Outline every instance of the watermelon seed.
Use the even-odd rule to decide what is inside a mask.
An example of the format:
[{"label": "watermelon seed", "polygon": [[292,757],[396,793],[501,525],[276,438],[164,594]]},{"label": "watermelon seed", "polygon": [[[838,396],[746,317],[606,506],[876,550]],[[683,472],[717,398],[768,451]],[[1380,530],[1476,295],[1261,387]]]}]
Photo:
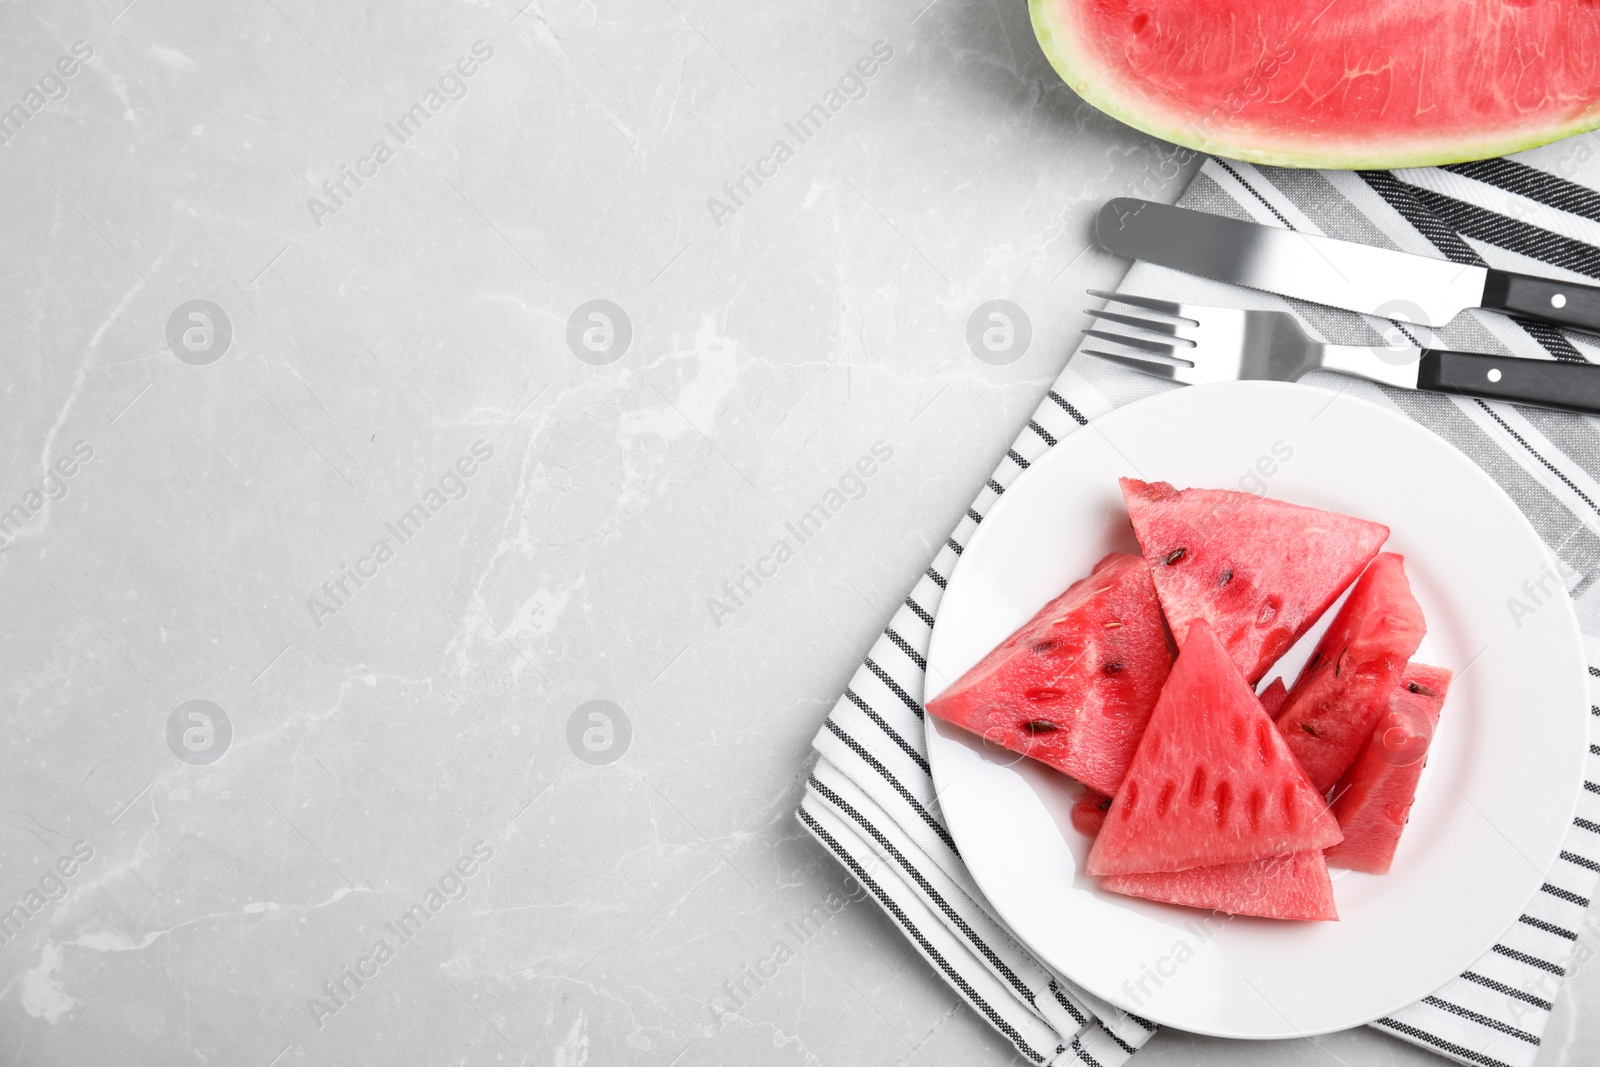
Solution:
[{"label": "watermelon seed", "polygon": [[1060,729],[1059,725],[1043,720],[1033,720],[1025,723],[1024,728],[1031,734],[1045,733],[1054,732]]},{"label": "watermelon seed", "polygon": [[1099,810],[1103,811],[1107,811],[1110,809],[1112,802],[1112,798],[1108,797],[1100,801]]},{"label": "watermelon seed", "polygon": [[1179,547],[1168,553],[1163,559],[1163,563],[1168,566],[1176,564],[1185,557],[1187,550],[1183,547]]},{"label": "watermelon seed", "polygon": [[1164,817],[1169,810],[1176,791],[1176,783],[1170,779],[1165,781],[1158,796],[1156,812],[1159,817]]},{"label": "watermelon seed", "polygon": [[1111,621],[1103,624],[1103,629],[1111,629],[1120,628],[1123,624],[1118,621]]},{"label": "watermelon seed", "polygon": [[1301,722],[1301,729],[1312,737],[1320,737],[1320,736],[1315,727],[1311,722]]},{"label": "watermelon seed", "polygon": [[1226,586],[1232,579],[1234,575],[1233,569],[1229,568],[1223,570],[1219,583],[1222,586]]},{"label": "watermelon seed", "polygon": [[1056,647],[1058,643],[1053,640],[1045,639],[1033,643],[1031,647],[1033,652],[1042,654],[1050,651]]},{"label": "watermelon seed", "polygon": [[1220,828],[1226,824],[1232,801],[1232,792],[1230,784],[1226,779],[1218,782],[1213,794],[1216,806],[1216,824]]},{"label": "watermelon seed", "polygon": [[1265,803],[1265,798],[1260,788],[1254,788],[1247,800],[1247,813],[1252,834],[1259,833],[1260,823]]},{"label": "watermelon seed", "polygon": [[1407,689],[1414,694],[1418,694],[1430,697],[1436,697],[1437,693],[1431,688],[1416,682],[1412,682],[1407,684]]},{"label": "watermelon seed", "polygon": [[1104,664],[1103,671],[1108,674],[1117,674],[1124,670],[1124,664],[1120,661],[1115,661]]},{"label": "watermelon seed", "polygon": [[1257,743],[1259,760],[1265,766],[1270,766],[1274,762],[1276,751],[1272,744],[1273,736],[1276,731],[1270,720],[1262,718],[1257,721],[1256,739]]},{"label": "watermelon seed", "polygon": [[1341,651],[1340,655],[1336,663],[1334,672],[1336,680],[1341,677],[1343,658],[1344,660],[1347,649]]}]

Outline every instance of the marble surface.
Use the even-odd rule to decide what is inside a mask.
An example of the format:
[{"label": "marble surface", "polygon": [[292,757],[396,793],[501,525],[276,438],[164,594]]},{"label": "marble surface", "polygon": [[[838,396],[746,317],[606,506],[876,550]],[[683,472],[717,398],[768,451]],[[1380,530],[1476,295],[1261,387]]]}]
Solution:
[{"label": "marble surface", "polygon": [[[846,878],[792,819],[814,730],[844,682],[1072,348],[1087,288],[1114,285],[1125,266],[1088,246],[1088,217],[1111,194],[1174,198],[1192,165],[1078,102],[1041,59],[1022,3],[742,5],[683,0],[316,4],[300,0],[71,0],[0,7],[0,110],[0,250],[5,361],[0,381],[0,619],[6,759],[0,781],[0,906],[24,906],[0,947],[0,1062],[35,1065],[156,1064],[1005,1064],[1021,1061],[931,971],[871,904],[849,903],[724,1026],[707,1004]],[[1246,1046],[1163,1033],[1138,1064],[1432,1064],[1435,1058],[1361,1030],[1304,1043]],[[1593,1062],[1600,978],[1588,966],[1563,991],[1540,1065]],[[783,528],[875,450],[878,458],[827,526],[758,586],[745,575]],[[975,356],[968,322],[990,300],[1012,301],[1031,328],[1000,361]]]}]

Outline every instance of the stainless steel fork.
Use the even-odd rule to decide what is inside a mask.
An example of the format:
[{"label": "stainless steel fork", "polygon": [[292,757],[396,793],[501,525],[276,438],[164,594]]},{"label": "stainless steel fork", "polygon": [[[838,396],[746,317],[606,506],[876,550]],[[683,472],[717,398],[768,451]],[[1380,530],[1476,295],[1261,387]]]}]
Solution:
[{"label": "stainless steel fork", "polygon": [[1293,316],[1285,312],[1244,310],[1185,304],[1127,294],[1090,290],[1090,295],[1176,318],[1174,322],[1106,310],[1087,310],[1094,318],[1162,336],[1158,338],[1091,328],[1085,334],[1164,358],[1159,359],[1091,349],[1084,352],[1157,376],[1188,384],[1235,380],[1295,381],[1312,370],[1324,370],[1358,377],[1399,388],[1496,399],[1600,416],[1600,365],[1436,350],[1410,345],[1370,347],[1323,344],[1307,335]]}]

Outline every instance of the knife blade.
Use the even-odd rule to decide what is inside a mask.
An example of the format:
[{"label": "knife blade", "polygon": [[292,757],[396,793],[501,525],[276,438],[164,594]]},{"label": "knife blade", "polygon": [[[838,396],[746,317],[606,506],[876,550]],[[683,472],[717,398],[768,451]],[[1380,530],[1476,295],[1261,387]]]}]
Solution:
[{"label": "knife blade", "polygon": [[1103,206],[1096,219],[1096,240],[1108,251],[1219,280],[1349,310],[1441,328],[1467,308],[1486,308],[1589,331],[1600,331],[1600,288],[1475,265],[1466,265],[1129,198],[1113,198]]}]

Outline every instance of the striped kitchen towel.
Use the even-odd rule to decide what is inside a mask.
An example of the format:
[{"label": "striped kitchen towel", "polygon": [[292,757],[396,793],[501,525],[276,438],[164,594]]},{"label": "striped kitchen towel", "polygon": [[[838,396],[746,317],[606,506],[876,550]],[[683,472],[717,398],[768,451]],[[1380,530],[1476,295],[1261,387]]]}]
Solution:
[{"label": "striped kitchen towel", "polygon": [[[813,742],[818,756],[797,818],[862,884],[945,980],[1032,1063],[1113,1065],[1125,1062],[1155,1033],[1155,1026],[1093,997],[1036,959],[988,908],[941,817],[926,758],[922,701],[928,644],[943,590],[966,542],[1013,479],[1060,440],[1117,406],[1174,386],[1088,355],[1071,360],[850,682]],[[1569,179],[1600,147],[1600,135],[1543,149],[1540,167],[1506,159],[1396,172],[1314,172],[1209,160],[1179,200],[1184,207],[1446,259],[1579,280],[1600,278],[1600,194]],[[1581,937],[1600,865],[1600,745],[1591,744],[1586,788],[1561,855],[1519,919],[1471,969],[1425,998],[1370,1025],[1462,1063],[1531,1067],[1563,977],[1592,954],[1593,935]],[[1591,684],[1600,692],[1600,424],[1588,418],[1498,403],[1406,392],[1331,377],[1321,382],[1390,406],[1451,442],[1499,482],[1563,564],[1589,652]],[[1345,344],[1379,345],[1387,323],[1200,279],[1140,262],[1124,280],[1123,291],[1205,304],[1290,310],[1323,339]],[[1546,359],[1600,362],[1600,338],[1484,312],[1470,312],[1436,333],[1407,325],[1425,344]]]}]

